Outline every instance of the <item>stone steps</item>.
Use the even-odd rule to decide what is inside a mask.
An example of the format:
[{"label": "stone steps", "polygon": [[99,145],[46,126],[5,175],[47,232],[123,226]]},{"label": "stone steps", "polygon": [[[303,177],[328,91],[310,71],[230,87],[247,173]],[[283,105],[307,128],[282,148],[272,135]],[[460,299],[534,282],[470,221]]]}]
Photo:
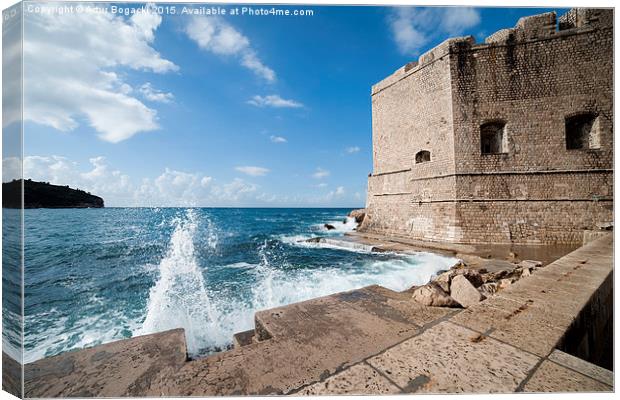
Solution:
[{"label": "stone steps", "polygon": [[[423,325],[446,316],[455,310],[424,307],[410,301],[409,295],[392,291],[379,286],[370,286],[365,288],[336,294],[259,312],[255,316],[256,325],[254,341],[239,346],[230,351],[193,361],[179,371],[174,386],[165,385],[152,388],[152,393],[200,396],[231,394],[286,394],[319,380],[417,334]],[[251,336],[250,332],[242,332],[244,337]]]}]

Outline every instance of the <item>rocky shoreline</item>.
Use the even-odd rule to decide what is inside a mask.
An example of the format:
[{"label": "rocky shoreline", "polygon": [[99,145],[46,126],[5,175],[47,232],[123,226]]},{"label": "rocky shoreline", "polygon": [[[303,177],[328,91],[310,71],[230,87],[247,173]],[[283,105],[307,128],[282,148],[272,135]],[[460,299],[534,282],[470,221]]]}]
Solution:
[{"label": "rocky shoreline", "polygon": [[451,307],[459,307],[468,308],[496,294],[521,279],[529,276],[543,266],[542,262],[533,260],[524,260],[512,267],[508,266],[492,272],[482,268],[477,269],[468,267],[462,260],[450,269],[435,276],[425,285],[412,287],[407,291],[412,293],[412,299],[420,304],[428,306]]},{"label": "rocky shoreline", "polygon": [[[462,259],[451,268],[432,277],[427,284],[420,286],[414,286],[404,292],[411,293],[411,299],[420,304],[425,306],[467,308],[479,303],[505,289],[521,279],[529,276],[544,266],[543,262],[536,260],[525,260],[517,262],[505,262],[491,271],[478,265],[469,265]],[[346,243],[346,247],[368,249],[372,252],[381,252],[388,251],[379,246],[367,245],[341,240],[341,245]],[[348,218],[354,218],[359,228],[363,223],[366,216],[366,209],[355,209],[348,214]],[[335,244],[334,239],[317,237],[305,241],[311,243],[318,243]]]}]

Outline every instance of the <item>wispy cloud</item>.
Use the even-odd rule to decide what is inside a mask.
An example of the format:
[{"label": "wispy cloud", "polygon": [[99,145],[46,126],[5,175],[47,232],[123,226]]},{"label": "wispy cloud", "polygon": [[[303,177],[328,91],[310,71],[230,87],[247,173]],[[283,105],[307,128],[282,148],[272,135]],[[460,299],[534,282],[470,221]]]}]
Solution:
[{"label": "wispy cloud", "polygon": [[170,103],[174,98],[173,94],[164,92],[154,88],[150,82],[147,82],[140,87],[139,90],[143,97],[147,100],[155,102],[166,103]]},{"label": "wispy cloud", "polygon": [[442,19],[442,26],[444,31],[452,35],[457,35],[470,28],[476,26],[480,23],[480,14],[475,8],[467,7],[449,7],[445,9]]},{"label": "wispy cloud", "polygon": [[314,173],[312,175],[313,178],[318,179],[322,179],[329,176],[331,172],[320,167],[318,167]]},{"label": "wispy cloud", "polygon": [[162,57],[152,46],[156,31],[163,18],[155,12],[146,12],[127,18],[106,13],[69,13],[60,15],[51,13],[32,13],[24,22],[28,34],[24,42],[24,63],[30,67],[24,83],[28,88],[23,101],[29,105],[24,110],[24,119],[63,131],[75,130],[84,119],[98,134],[101,139],[114,143],[128,139],[140,132],[152,131],[159,128],[156,110],[147,106],[133,95],[134,90],[125,80],[123,70],[128,69],[161,73],[179,70],[174,63]]},{"label": "wispy cloud", "polygon": [[467,7],[435,7],[431,8],[407,7],[397,7],[389,18],[389,24],[394,39],[401,53],[408,55],[418,55],[431,41],[447,35],[458,35],[480,23],[480,14],[475,8]]},{"label": "wispy cloud", "polygon": [[347,147],[345,150],[345,152],[349,154],[357,153],[362,149],[358,146],[350,146],[352,147]]},{"label": "wispy cloud", "polygon": [[285,143],[288,141],[285,137],[273,135],[270,137],[271,142],[276,143]]},{"label": "wispy cloud", "polygon": [[234,169],[236,170],[247,175],[252,176],[263,176],[267,174],[270,170],[266,168],[255,166],[239,166]]},{"label": "wispy cloud", "polygon": [[288,108],[300,108],[304,105],[292,99],[284,99],[276,94],[272,95],[263,96],[257,95],[253,96],[252,99],[248,100],[247,103],[258,107]]},{"label": "wispy cloud", "polygon": [[[44,181],[59,185],[66,185],[88,191],[104,198],[107,206],[187,207],[252,206],[267,204],[286,206],[348,206],[359,197],[349,193],[344,186],[338,186],[332,190],[314,191],[310,194],[304,195],[288,193],[281,194],[264,192],[259,185],[237,178],[221,182],[212,176],[199,172],[185,171],[167,167],[159,173],[143,178],[133,177],[115,168],[102,156],[91,157],[88,164],[84,166],[66,157],[57,155],[45,156],[32,155],[24,157],[23,168],[25,177],[38,181]],[[22,168],[21,160],[15,157],[3,158],[3,181],[9,181],[20,176]],[[318,188],[328,188],[327,184],[317,182]]]},{"label": "wispy cloud", "polygon": [[273,69],[264,64],[255,51],[251,46],[250,40],[234,27],[219,17],[207,16],[195,16],[190,18],[185,30],[186,34],[202,49],[221,56],[233,56],[238,58],[241,65],[268,82],[274,82],[276,79],[276,74]]}]

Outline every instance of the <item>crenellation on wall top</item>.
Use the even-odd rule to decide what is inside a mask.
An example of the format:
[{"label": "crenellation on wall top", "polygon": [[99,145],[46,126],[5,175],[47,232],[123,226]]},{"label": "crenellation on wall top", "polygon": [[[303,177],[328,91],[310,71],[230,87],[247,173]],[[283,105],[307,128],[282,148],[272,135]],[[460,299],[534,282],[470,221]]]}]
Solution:
[{"label": "crenellation on wall top", "polygon": [[473,36],[467,36],[450,38],[419,56],[418,61],[413,61],[403,66],[387,77],[372,86],[371,93],[373,95],[407,77],[438,60],[448,55],[493,46],[503,46],[508,44],[523,43],[532,41],[582,33],[596,28],[613,27],[613,9],[573,8],[558,18],[554,11],[520,18],[514,27],[502,29],[492,34],[486,38],[484,43],[477,44]]},{"label": "crenellation on wall top", "polygon": [[424,53],[420,56],[418,61],[418,65],[424,65],[429,63],[445,55],[449,54],[450,51],[456,49],[460,50],[464,47],[470,47],[475,44],[475,40],[473,36],[465,36],[461,37],[449,38],[437,46],[428,51]]},{"label": "crenellation on wall top", "polygon": [[485,38],[485,44],[505,44],[508,42],[521,42],[552,37],[560,33],[568,33],[563,31],[573,30],[577,34],[581,28],[588,29],[613,25],[613,9],[597,9],[573,8],[558,18],[555,12],[551,12],[530,16],[520,18],[514,28],[510,28],[502,29]]},{"label": "crenellation on wall top", "polygon": [[559,17],[559,29],[560,31],[585,27],[596,27],[613,26],[613,9],[574,8],[563,15]]},{"label": "crenellation on wall top", "polygon": [[460,37],[450,38],[419,56],[418,61],[412,61],[397,70],[393,73],[376,84],[372,86],[371,93],[373,95],[385,88],[395,83],[404,77],[414,73],[423,67],[453,52],[461,51],[466,48],[468,49],[475,44],[475,40],[473,36],[464,36]]}]

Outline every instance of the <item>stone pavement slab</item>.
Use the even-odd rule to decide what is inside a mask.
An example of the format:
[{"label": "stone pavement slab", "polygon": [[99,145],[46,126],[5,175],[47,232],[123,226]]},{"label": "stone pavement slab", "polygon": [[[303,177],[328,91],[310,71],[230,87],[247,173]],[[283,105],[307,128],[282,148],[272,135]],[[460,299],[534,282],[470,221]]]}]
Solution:
[{"label": "stone pavement slab", "polygon": [[500,393],[513,392],[537,363],[540,358],[519,350],[490,338],[482,336],[476,332],[446,321],[434,326],[417,336],[391,348],[383,353],[371,358],[366,361],[407,392],[424,393]]},{"label": "stone pavement slab", "polygon": [[546,360],[541,365],[535,372],[524,386],[522,391],[527,392],[604,392],[613,391],[612,387],[573,370]]},{"label": "stone pavement slab", "polygon": [[[296,337],[314,336],[327,332],[334,334],[342,334],[344,340],[348,337],[354,337],[356,332],[383,331],[387,330],[402,333],[415,332],[420,326],[449,314],[454,311],[446,308],[425,307],[410,301],[410,295],[396,292],[375,285],[364,288],[323,297],[268,310],[257,312],[255,316],[258,337],[262,340],[272,337]],[[344,325],[342,321],[350,321]]]},{"label": "stone pavement slab", "polygon": [[297,393],[303,395],[334,395],[338,394],[357,395],[383,395],[400,393],[402,390],[380,374],[366,363],[361,363],[330,377],[324,381],[318,382],[307,387]]},{"label": "stone pavement slab", "polygon": [[609,386],[613,386],[614,379],[613,372],[566,353],[556,349],[548,358],[550,360],[567,368],[571,369]]},{"label": "stone pavement slab", "polygon": [[327,378],[419,333],[421,324],[446,317],[455,311],[450,309],[423,307],[412,302],[408,294],[399,293],[377,286],[369,287],[337,294],[256,313],[256,332],[263,340],[188,363],[174,378],[170,378],[171,383],[150,388],[150,393],[201,396],[241,394],[287,394],[313,383]]}]

